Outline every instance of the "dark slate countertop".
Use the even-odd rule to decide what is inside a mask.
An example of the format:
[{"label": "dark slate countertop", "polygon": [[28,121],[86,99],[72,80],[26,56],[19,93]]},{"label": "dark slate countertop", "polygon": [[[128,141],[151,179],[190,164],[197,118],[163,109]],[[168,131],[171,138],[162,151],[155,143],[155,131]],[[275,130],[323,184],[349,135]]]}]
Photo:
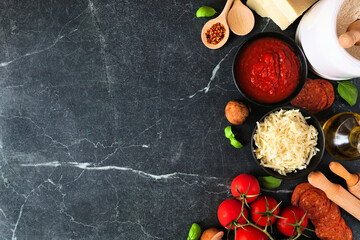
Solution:
[{"label": "dark slate countertop", "polygon": [[[256,27],[246,38],[232,34],[227,44],[219,50],[209,50],[200,41],[200,32],[207,18],[196,19],[195,12],[201,5],[210,5],[220,13],[226,1],[149,1],[107,0],[69,1],[25,1],[5,0],[0,2],[0,214],[0,239],[186,239],[191,224],[196,221],[204,228],[219,226],[216,214],[218,205],[230,195],[230,183],[239,173],[250,173],[258,176],[265,175],[252,158],[249,143],[256,120],[269,110],[251,105],[253,110],[249,119],[239,129],[244,148],[234,149],[224,136],[224,128],[229,124],[224,116],[224,107],[229,100],[238,98],[244,100],[234,85],[232,77],[232,62],[238,47],[247,37],[259,32],[280,30],[272,21],[256,16]],[[279,189],[262,191],[287,205],[294,187],[307,178],[284,181]],[[360,112],[359,104],[352,108],[337,95],[333,107],[317,115],[322,122],[336,113],[347,111]],[[330,172],[327,166],[332,159],[326,152],[319,167],[331,180],[344,184],[342,180]],[[360,225],[356,219],[342,210],[342,215],[358,240],[360,233]],[[360,173],[360,161],[343,163],[351,171]],[[293,38],[299,20],[283,33]],[[353,81],[360,88],[359,82]]]}]

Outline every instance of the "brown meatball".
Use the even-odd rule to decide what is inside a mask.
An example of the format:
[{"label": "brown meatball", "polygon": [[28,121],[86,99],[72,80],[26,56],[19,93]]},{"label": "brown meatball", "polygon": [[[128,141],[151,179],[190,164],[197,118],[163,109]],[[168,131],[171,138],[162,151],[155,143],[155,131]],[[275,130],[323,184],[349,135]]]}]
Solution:
[{"label": "brown meatball", "polygon": [[239,125],[243,123],[247,118],[249,114],[249,108],[243,103],[236,100],[233,100],[228,102],[225,108],[225,115],[228,121],[233,124],[235,125]]}]

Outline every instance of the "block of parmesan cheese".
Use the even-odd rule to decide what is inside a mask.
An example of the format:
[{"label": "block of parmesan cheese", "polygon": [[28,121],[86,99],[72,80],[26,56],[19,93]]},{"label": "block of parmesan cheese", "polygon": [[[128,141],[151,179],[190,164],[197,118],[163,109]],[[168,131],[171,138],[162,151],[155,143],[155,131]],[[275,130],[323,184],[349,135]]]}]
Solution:
[{"label": "block of parmesan cheese", "polygon": [[262,17],[268,17],[272,19],[282,30],[284,30],[309,8],[309,7],[318,0],[248,0],[246,4],[252,9],[258,13]]},{"label": "block of parmesan cheese", "polygon": [[264,1],[256,0],[248,0],[246,3],[248,7],[255,11],[256,11],[256,13],[262,17],[268,17],[268,15],[264,8],[265,7],[265,3],[262,2]]},{"label": "block of parmesan cheese", "polygon": [[248,0],[246,4],[247,4],[249,8],[253,9],[258,14],[262,17],[268,17],[272,19],[282,30],[285,30],[291,23],[279,9],[276,5],[273,4],[272,0]]},{"label": "block of parmesan cheese", "polygon": [[306,11],[309,7],[313,5],[317,0],[272,0],[271,2],[276,5],[290,22],[293,22]]}]

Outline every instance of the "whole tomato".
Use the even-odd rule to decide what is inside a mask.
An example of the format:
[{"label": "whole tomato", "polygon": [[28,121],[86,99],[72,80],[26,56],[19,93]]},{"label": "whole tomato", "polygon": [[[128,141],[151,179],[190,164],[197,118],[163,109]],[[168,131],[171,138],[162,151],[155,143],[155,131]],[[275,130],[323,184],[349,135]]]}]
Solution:
[{"label": "whole tomato", "polygon": [[253,176],[249,174],[241,174],[235,178],[232,182],[231,187],[231,191],[232,195],[241,201],[243,200],[243,199],[242,195],[246,193],[245,197],[248,204],[256,200],[260,192],[260,186],[258,180]]},{"label": "whole tomato", "polygon": [[[271,216],[271,214],[276,215],[278,215],[280,210],[278,203],[275,199],[269,196],[260,196],[260,197],[255,200],[255,201],[251,203],[250,209],[251,217],[254,223],[255,223],[260,226],[264,226],[262,227],[268,226],[272,224],[276,221],[276,217]],[[268,219],[267,214],[269,214],[270,218],[270,222],[268,222]],[[268,204],[268,209],[267,207],[266,200]]]},{"label": "whole tomato", "polygon": [[305,227],[307,226],[308,220],[306,215],[304,219],[298,227],[294,228],[294,226],[288,225],[286,224],[295,224],[295,214],[296,216],[297,222],[300,222],[303,217],[305,214],[304,210],[302,208],[294,206],[288,206],[281,210],[280,216],[284,218],[279,218],[276,224],[277,227],[281,233],[287,236],[291,236],[292,235],[296,236],[298,232],[295,230],[300,230],[301,232],[300,226]]},{"label": "whole tomato", "polygon": [[251,226],[245,226],[243,230],[243,228],[239,228],[236,232],[236,239],[234,240],[268,240],[268,236],[263,232]]},{"label": "whole tomato", "polygon": [[[224,201],[223,201],[218,208],[218,213],[217,211],[218,219],[219,221],[222,226],[226,228],[230,228],[228,224],[237,219],[239,216],[243,208],[243,213],[246,218],[248,217],[248,213],[246,207],[243,207],[241,202],[235,199],[228,199]],[[246,221],[242,215],[238,220],[237,223],[242,224],[244,224]],[[231,229],[235,229],[233,225]]]}]

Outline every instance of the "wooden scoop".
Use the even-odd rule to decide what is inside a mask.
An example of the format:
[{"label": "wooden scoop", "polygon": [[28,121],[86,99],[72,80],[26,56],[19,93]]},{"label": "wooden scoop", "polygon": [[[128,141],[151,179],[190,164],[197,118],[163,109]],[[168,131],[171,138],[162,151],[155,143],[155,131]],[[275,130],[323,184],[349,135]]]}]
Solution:
[{"label": "wooden scoop", "polygon": [[349,213],[353,216],[360,221],[360,200],[358,199],[339,185],[331,182],[320,172],[311,172],[308,176],[309,183],[315,187],[320,189],[325,192],[328,198]]},{"label": "wooden scoop", "polygon": [[337,175],[345,179],[347,184],[348,190],[354,195],[358,198],[360,199],[360,188],[359,175],[357,174],[352,174],[347,171],[340,163],[334,161],[329,164],[329,169]]},{"label": "wooden scoop", "polygon": [[[209,20],[204,26],[201,32],[201,37],[203,44],[207,47],[211,49],[217,49],[223,46],[227,41],[229,37],[230,33],[230,32],[226,17],[229,10],[234,0],[227,0],[226,4],[223,10],[220,15],[216,18]],[[225,35],[223,39],[218,43],[216,44],[212,44],[207,42],[206,34],[207,30],[211,28],[215,23],[220,23],[224,26],[225,30]]]},{"label": "wooden scoop", "polygon": [[227,19],[229,26],[232,32],[240,36],[248,34],[253,28],[255,24],[255,21],[253,12],[239,0],[235,0],[234,4],[233,5],[228,14]]},{"label": "wooden scoop", "polygon": [[346,33],[341,34],[338,40],[340,45],[344,48],[349,48],[355,45],[360,45],[360,20],[358,20],[349,25],[349,26]]}]

